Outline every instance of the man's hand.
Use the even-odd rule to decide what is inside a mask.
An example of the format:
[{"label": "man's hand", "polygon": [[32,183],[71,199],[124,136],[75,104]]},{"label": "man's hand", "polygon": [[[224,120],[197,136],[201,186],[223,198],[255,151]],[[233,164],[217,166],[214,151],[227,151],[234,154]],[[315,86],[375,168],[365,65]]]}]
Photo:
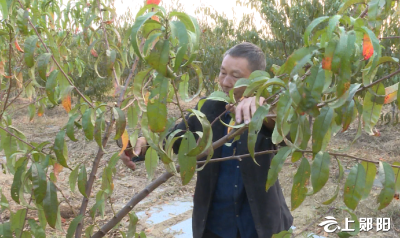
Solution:
[{"label": "man's hand", "polygon": [[[250,98],[245,98],[241,100],[236,108],[231,109],[230,111],[235,111],[236,123],[239,124],[243,122],[246,124],[250,123],[251,119],[253,116],[256,110],[256,97],[248,97]],[[273,120],[268,120],[266,123],[264,120],[264,124],[268,129],[273,130],[275,123]],[[265,99],[264,97],[260,97],[259,102],[260,105],[262,105]]]},{"label": "man's hand", "polygon": [[135,163],[130,159],[135,156],[139,156],[140,154],[144,155],[146,152],[147,147],[146,149],[147,142],[145,138],[143,137],[139,137],[136,142],[136,144],[133,149],[125,150],[123,154],[120,157],[120,158],[126,166],[132,170],[135,170],[136,166]]}]

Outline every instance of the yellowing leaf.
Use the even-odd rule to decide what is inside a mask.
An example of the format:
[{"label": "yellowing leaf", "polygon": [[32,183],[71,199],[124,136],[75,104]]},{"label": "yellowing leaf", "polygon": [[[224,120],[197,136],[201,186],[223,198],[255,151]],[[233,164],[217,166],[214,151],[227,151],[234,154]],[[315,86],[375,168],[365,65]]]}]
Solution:
[{"label": "yellowing leaf", "polygon": [[331,70],[332,59],[333,58],[328,56],[324,58],[323,57],[322,64],[322,68],[326,70]]},{"label": "yellowing leaf", "polygon": [[129,140],[129,136],[127,130],[124,130],[124,131],[121,137],[122,143],[122,147],[120,152],[119,155],[121,155],[127,147],[128,145]]},{"label": "yellowing leaf", "polygon": [[374,51],[373,46],[369,37],[368,34],[364,34],[363,43],[363,54],[364,60],[368,60],[373,54]]},{"label": "yellowing leaf", "polygon": [[68,112],[71,110],[71,97],[72,96],[68,95],[66,97],[62,99],[62,104],[65,110]]},{"label": "yellowing leaf", "polygon": [[23,81],[23,77],[22,72],[19,72],[17,76],[17,81],[16,79],[17,86],[18,88],[22,88],[23,84],[22,86]]},{"label": "yellowing leaf", "polygon": [[384,100],[384,104],[387,104],[392,102],[397,99],[398,89],[399,82],[389,87],[385,88],[385,95],[386,95]]},{"label": "yellowing leaf", "polygon": [[53,168],[55,177],[58,179],[58,177],[59,173],[63,170],[63,166],[61,164],[57,163],[55,163]]}]

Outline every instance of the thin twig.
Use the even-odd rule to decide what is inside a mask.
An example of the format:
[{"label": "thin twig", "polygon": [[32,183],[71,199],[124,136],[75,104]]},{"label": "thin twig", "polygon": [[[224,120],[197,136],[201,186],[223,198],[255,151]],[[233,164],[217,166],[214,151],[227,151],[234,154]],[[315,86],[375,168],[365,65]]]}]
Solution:
[{"label": "thin twig", "polygon": [[[4,105],[3,110],[0,115],[0,119],[1,119],[6,109],[6,108],[10,94],[11,90],[11,85],[12,87],[11,80],[13,78],[10,78],[9,82],[9,85],[6,96],[6,100],[4,101]],[[12,74],[11,64],[11,60],[12,54],[11,56],[12,48],[12,42],[11,44],[12,38],[12,34],[10,29],[9,35],[10,39],[9,44],[9,75],[11,76]]]},{"label": "thin twig", "polygon": [[27,145],[36,150],[36,147],[25,141],[20,138],[14,134],[10,132],[10,131],[6,129],[1,126],[0,125],[0,129],[1,129],[7,132],[8,134],[17,139],[23,143]]},{"label": "thin twig", "polygon": [[389,36],[385,37],[381,37],[379,38],[380,40],[385,39],[395,39],[400,38],[400,36]]},{"label": "thin twig", "polygon": [[66,35],[59,44],[58,46],[59,48],[68,36],[70,32],[71,31],[67,31],[67,34]]},{"label": "thin twig", "polygon": [[398,69],[392,73],[381,78],[375,81],[368,85],[360,87],[357,91],[358,92],[362,91],[375,85],[383,81],[384,80],[388,79],[394,76],[395,75],[400,73],[400,68]]},{"label": "thin twig", "polygon": [[[103,21],[103,15],[101,14],[101,10],[100,1],[97,1],[99,10],[100,10],[100,14],[101,28],[103,28],[104,39],[106,44],[106,49],[109,50],[110,48],[108,40],[107,33],[106,29],[105,24]],[[119,87],[120,84],[119,84],[117,76],[114,65],[112,68],[112,70],[114,77],[115,86],[116,88]]]},{"label": "thin twig", "polygon": [[[58,191],[60,192],[66,202],[69,206],[73,213],[76,218],[77,214],[73,207],[70,203],[65,195],[62,190],[63,189],[61,189],[54,183],[53,183]],[[49,180],[51,179],[49,178],[48,178]]]},{"label": "thin twig", "polygon": [[281,42],[282,42],[285,55],[286,58],[288,58],[288,55],[286,49],[286,44],[285,46],[286,42],[287,41],[282,40]]},{"label": "thin twig", "polygon": [[368,11],[368,7],[369,8],[367,4],[366,7],[364,11],[359,15],[359,18],[363,18],[367,15]]},{"label": "thin twig", "polygon": [[177,105],[181,113],[181,116],[185,124],[187,130],[189,130],[189,126],[187,121],[185,117],[181,106],[179,102],[179,98],[177,92],[178,90],[175,84],[174,80],[171,80],[171,81],[174,91],[177,101]]},{"label": "thin twig", "polygon": [[[38,37],[40,41],[44,47],[47,53],[50,53],[53,61],[64,76],[67,80],[72,87],[73,85],[74,90],[78,93],[80,97],[82,97],[85,102],[92,108],[94,108],[94,106],[79,90],[73,83],[66,73],[65,73],[63,69],[53,55],[43,40],[41,36],[34,25],[33,24],[30,18],[28,16],[27,20],[30,25],[35,32],[35,33]],[[18,0],[19,3],[21,8],[23,8],[23,5],[20,0]]]},{"label": "thin twig", "polygon": [[[24,90],[21,90],[10,102],[6,107],[5,105],[4,111],[11,105],[12,105],[15,100],[18,99],[18,98],[22,93]],[[24,87],[25,87],[33,80],[31,79],[30,79],[26,82],[25,83]]]}]

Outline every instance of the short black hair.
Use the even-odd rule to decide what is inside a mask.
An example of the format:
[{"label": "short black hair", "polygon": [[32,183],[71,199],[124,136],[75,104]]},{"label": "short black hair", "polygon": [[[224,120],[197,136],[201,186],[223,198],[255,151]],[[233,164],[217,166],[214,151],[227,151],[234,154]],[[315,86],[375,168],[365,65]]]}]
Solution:
[{"label": "short black hair", "polygon": [[264,53],[258,46],[248,42],[245,42],[238,44],[231,48],[225,52],[224,56],[229,55],[233,57],[238,57],[245,58],[248,60],[249,66],[251,71],[259,70],[263,70],[264,71],[266,67],[266,58]]}]

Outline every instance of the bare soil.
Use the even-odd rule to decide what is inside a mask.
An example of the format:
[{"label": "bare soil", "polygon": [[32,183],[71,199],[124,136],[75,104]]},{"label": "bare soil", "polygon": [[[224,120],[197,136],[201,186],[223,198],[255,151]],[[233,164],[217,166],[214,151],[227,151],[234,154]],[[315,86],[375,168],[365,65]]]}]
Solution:
[{"label": "bare soil", "polygon": [[[321,204],[331,197],[337,186],[338,167],[332,162],[329,181],[325,187],[315,195],[307,197],[301,206],[292,212],[294,219],[295,233],[300,237],[306,237],[310,232],[330,238],[333,235],[325,233],[321,227],[317,226],[328,215],[334,216],[343,228],[345,218],[351,216],[337,208],[344,205],[341,191],[335,202],[327,206]],[[138,163],[136,171],[131,171],[119,161],[116,166],[117,173],[114,177],[114,190],[112,198],[107,202],[104,217],[97,215],[95,222],[88,215],[85,221],[85,226],[96,223],[99,227],[113,217],[113,212],[117,212],[129,201],[131,197],[143,189],[149,182],[147,178],[144,163]],[[346,153],[374,161],[385,161],[389,163],[400,161],[400,126],[377,126],[382,136],[378,137],[370,136],[364,133],[351,147]],[[36,117],[30,123],[26,107],[16,111],[13,117],[13,125],[25,133],[29,141],[41,142],[48,140],[53,141],[57,133],[68,122],[68,116],[61,106],[46,110],[42,117]],[[359,237],[400,237],[400,201],[395,199],[388,207],[378,211],[377,197],[381,189],[380,187],[373,187],[370,196],[366,199],[361,201],[355,212],[360,217],[390,217],[392,221],[392,228],[390,232],[363,232]],[[77,188],[71,193],[68,181],[70,170],[64,168],[60,173],[56,185],[64,192],[58,194],[63,231],[47,228],[46,232],[52,237],[65,237],[66,231],[75,214],[79,212],[82,197]],[[134,212],[147,211],[153,206],[175,200],[184,199],[189,200],[193,197],[196,175],[187,186],[182,186],[178,176],[174,176],[148,196],[134,208]],[[76,132],[79,142],[68,141],[69,159],[68,163],[71,168],[75,168],[79,163],[85,163],[89,175],[93,159],[97,152],[97,142],[85,140],[82,132]],[[165,235],[162,231],[166,228],[191,217],[191,212],[186,212],[154,226],[150,226],[145,223],[146,218],[139,221],[137,231],[143,231],[150,237],[172,238],[173,234]],[[289,157],[279,177],[286,201],[290,208],[290,195],[293,182],[293,177],[300,162],[291,163]],[[338,134],[332,138],[329,149],[333,151],[345,149],[352,141],[356,132],[356,125],[351,125],[348,131]],[[105,149],[108,153],[102,159],[95,184],[89,204],[89,208],[93,206],[96,194],[101,184],[102,169],[108,162],[113,153],[119,150],[114,141],[110,141]],[[15,211],[22,207],[11,200],[10,191],[12,180],[12,175],[0,173],[0,185],[10,204],[11,210]],[[347,158],[340,158],[345,168],[349,170],[356,161]],[[124,218],[118,228],[125,231],[129,223],[129,218]],[[171,116],[180,117],[180,112],[175,107],[169,106]],[[11,215],[6,211],[0,214],[0,222],[8,220]],[[160,164],[156,172],[155,178],[164,172],[164,167]],[[116,229],[110,233],[107,237],[122,237]],[[185,109],[194,107],[197,101],[182,105]],[[31,210],[27,213],[29,218],[37,218],[36,212]],[[15,108],[23,106],[25,102],[21,100]],[[342,191],[345,179],[338,183]]]}]

